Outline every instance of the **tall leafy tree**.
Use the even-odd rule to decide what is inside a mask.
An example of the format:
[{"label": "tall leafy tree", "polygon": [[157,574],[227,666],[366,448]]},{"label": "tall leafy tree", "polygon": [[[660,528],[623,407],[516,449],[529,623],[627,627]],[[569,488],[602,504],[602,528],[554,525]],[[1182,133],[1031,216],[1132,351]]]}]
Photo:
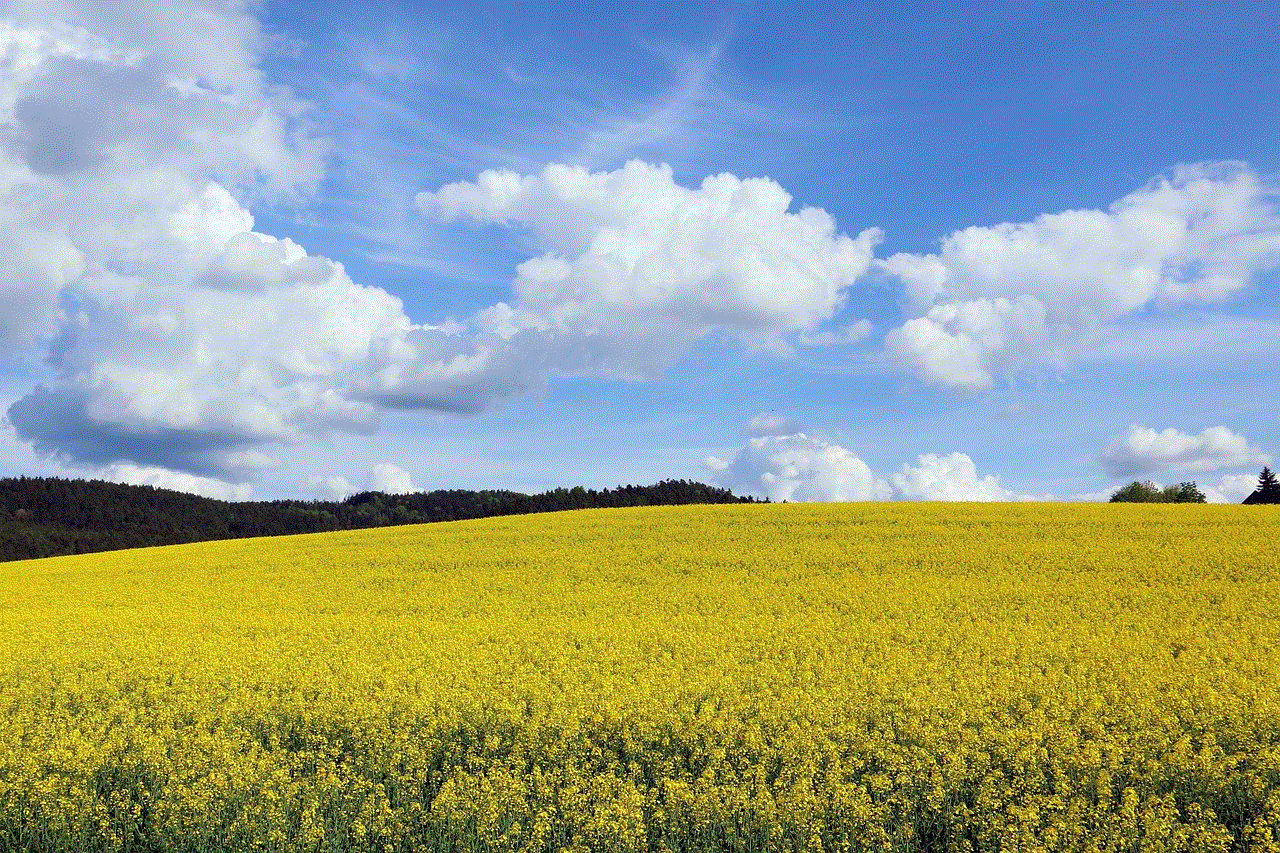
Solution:
[{"label": "tall leafy tree", "polygon": [[1161,491],[1155,484],[1148,481],[1135,481],[1118,489],[1110,497],[1110,502],[1138,502],[1142,503],[1159,502],[1163,500]]},{"label": "tall leafy tree", "polygon": [[1192,480],[1166,487],[1162,492],[1161,501],[1175,503],[1206,503],[1207,497]]}]

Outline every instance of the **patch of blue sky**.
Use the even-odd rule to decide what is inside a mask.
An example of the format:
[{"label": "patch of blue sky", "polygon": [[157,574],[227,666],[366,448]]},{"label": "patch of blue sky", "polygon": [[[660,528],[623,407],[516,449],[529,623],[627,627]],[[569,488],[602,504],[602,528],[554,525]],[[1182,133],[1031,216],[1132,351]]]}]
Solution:
[{"label": "patch of blue sky", "polygon": [[[874,257],[935,254],[951,234],[1068,211],[1102,211],[1184,164],[1236,162],[1258,177],[1274,228],[1280,145],[1280,48],[1267,27],[1275,4],[1034,4],[1012,3],[585,4],[337,3],[268,2],[260,8],[265,41],[257,62],[267,91],[285,86],[307,106],[301,121],[329,147],[317,194],[272,205],[245,197],[260,232],[297,240],[309,253],[339,260],[357,284],[393,294],[413,324],[478,323],[477,313],[501,301],[520,307],[513,283],[522,261],[559,251],[527,224],[434,219],[414,198],[496,169],[537,176],[551,163],[608,173],[634,159],[670,166],[675,184],[694,191],[708,174],[771,178],[791,196],[791,213],[813,206],[831,214],[838,235],[881,229]],[[1273,357],[1278,350],[1277,243],[1270,261],[1256,247],[1245,265],[1250,282],[1225,296],[1185,300],[1153,298],[1078,330],[1061,350],[1022,341],[988,351],[989,361],[932,374],[914,371],[885,348],[886,335],[913,318],[905,284],[876,263],[843,288],[829,319],[756,350],[729,326],[700,332],[665,372],[641,381],[618,380],[614,369],[566,361],[555,340],[527,356],[552,361],[528,389],[470,417],[387,410],[376,433],[318,429],[293,443],[261,439],[276,462],[252,486],[261,496],[291,496],[330,474],[357,485],[375,465],[390,462],[411,473],[415,485],[524,488],[713,476],[704,458],[728,459],[746,446],[745,423],[761,412],[792,420],[810,439],[803,464],[818,464],[830,447],[847,448],[882,481],[925,454],[965,453],[1013,495],[1097,495],[1113,484],[1097,464],[1103,448],[1132,423],[1194,435],[1220,423],[1268,452],[1280,453]],[[10,402],[42,382],[74,382],[64,374],[8,367],[4,379]],[[1185,278],[1198,278],[1206,258],[1179,258]],[[994,294],[962,293],[942,307],[977,302]],[[29,470],[22,454],[5,452],[9,471]],[[528,322],[554,325],[559,305]],[[38,346],[23,364],[40,364]],[[989,368],[989,387],[973,378]],[[1098,308],[1086,294],[1079,311]]]}]

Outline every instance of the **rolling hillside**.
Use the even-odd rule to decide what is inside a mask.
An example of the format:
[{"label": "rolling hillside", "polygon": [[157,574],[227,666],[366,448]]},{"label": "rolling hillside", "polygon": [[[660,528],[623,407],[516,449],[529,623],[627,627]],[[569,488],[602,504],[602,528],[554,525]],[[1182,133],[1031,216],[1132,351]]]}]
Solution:
[{"label": "rolling hillside", "polygon": [[666,480],[650,486],[620,486],[614,489],[561,488],[534,495],[508,491],[440,490],[407,494],[361,492],[341,501],[285,501],[227,502],[176,491],[100,481],[21,477],[0,479],[0,561],[235,538],[294,534],[587,508],[753,502],[751,497],[737,497],[727,490],[684,480]]},{"label": "rolling hillside", "polygon": [[136,550],[0,564],[0,850],[63,850],[628,851],[1268,850],[1280,836],[1280,565],[1272,558],[1280,517],[1232,506],[862,504],[668,507],[586,511]]}]

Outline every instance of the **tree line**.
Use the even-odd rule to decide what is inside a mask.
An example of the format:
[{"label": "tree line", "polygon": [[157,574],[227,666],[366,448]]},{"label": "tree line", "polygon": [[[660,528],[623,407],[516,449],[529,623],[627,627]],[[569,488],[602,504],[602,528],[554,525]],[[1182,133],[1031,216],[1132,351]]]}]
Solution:
[{"label": "tree line", "polygon": [[[1134,481],[1114,491],[1110,497],[1110,502],[1171,503],[1206,503],[1206,496],[1193,481],[1184,482],[1161,488],[1149,481]],[[1242,502],[1246,504],[1280,504],[1280,482],[1270,468],[1265,466],[1259,476],[1258,487]]]},{"label": "tree line", "polygon": [[753,497],[734,496],[730,490],[686,480],[665,480],[651,486],[625,485],[613,489],[559,488],[531,495],[505,490],[444,490],[399,494],[365,491],[339,501],[274,500],[229,502],[166,489],[93,480],[19,477],[0,479],[0,561],[235,538],[297,534],[587,508],[756,502]]}]

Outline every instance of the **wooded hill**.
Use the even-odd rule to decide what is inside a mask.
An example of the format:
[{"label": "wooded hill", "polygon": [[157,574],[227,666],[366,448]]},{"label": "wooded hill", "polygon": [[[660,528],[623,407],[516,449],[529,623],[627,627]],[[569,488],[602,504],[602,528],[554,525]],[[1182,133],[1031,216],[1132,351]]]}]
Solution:
[{"label": "wooded hill", "polygon": [[734,496],[729,490],[683,480],[666,480],[650,486],[620,486],[614,489],[560,488],[534,495],[502,490],[441,490],[403,494],[361,492],[338,502],[289,500],[228,502],[171,490],[93,480],[21,477],[0,479],[0,561],[222,539],[306,533],[586,508],[754,502],[755,498]]}]

